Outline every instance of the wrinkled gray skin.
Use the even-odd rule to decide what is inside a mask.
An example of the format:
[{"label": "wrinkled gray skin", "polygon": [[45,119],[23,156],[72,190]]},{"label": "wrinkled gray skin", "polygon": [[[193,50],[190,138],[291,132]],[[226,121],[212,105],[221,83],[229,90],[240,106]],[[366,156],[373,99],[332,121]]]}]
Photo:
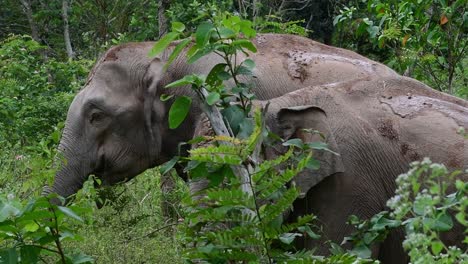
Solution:
[{"label": "wrinkled gray skin", "polygon": [[[466,126],[466,102],[431,90],[417,82],[403,78],[388,68],[352,52],[323,45],[308,39],[296,36],[267,34],[258,36],[255,41],[259,52],[251,57],[256,62],[255,77],[245,81],[254,83],[254,92],[259,100],[272,100],[270,112],[278,111],[269,118],[285,121],[277,124],[269,120],[274,131],[285,137],[301,136],[298,127],[308,127],[314,125],[334,133],[328,133],[331,146],[341,153],[341,159],[324,155],[320,160],[330,163],[303,184],[306,197],[296,202],[294,213],[316,212],[323,223],[328,237],[338,242],[348,228],[344,221],[349,214],[368,217],[384,208],[385,199],[393,193],[395,176],[407,169],[407,162],[429,155],[434,161],[445,162],[450,168],[464,166],[468,158],[465,142],[454,132],[458,124]],[[169,130],[167,123],[167,115],[171,102],[161,102],[160,94],[192,95],[187,87],[167,90],[162,87],[190,73],[207,73],[220,59],[212,56],[189,66],[180,58],[165,73],[161,70],[167,55],[151,60],[146,55],[154,44],[148,42],[114,47],[107,52],[94,67],[84,88],[77,94],[70,107],[59,149],[66,161],[54,180],[52,191],[66,197],[75,193],[91,173],[95,174],[107,185],[130,179],[148,168],[161,164],[176,154],[178,143],[192,138],[196,123],[201,113],[196,101],[186,121],[177,129]],[[378,255],[387,256],[399,244],[389,242]],[[303,106],[314,105],[309,110],[287,109],[280,111],[281,107]],[[352,84],[359,80],[369,80],[357,90]],[[314,86],[304,91],[292,92],[307,86]],[[319,86],[344,81],[350,85],[339,84]]]},{"label": "wrinkled gray skin", "polygon": [[[385,209],[386,202],[394,193],[396,176],[409,170],[409,162],[428,157],[434,162],[445,164],[450,169],[468,169],[468,140],[456,133],[459,127],[468,128],[468,102],[436,91],[415,80],[402,77],[387,77],[369,81],[349,82],[334,85],[310,87],[272,100],[267,122],[282,138],[299,137],[306,141],[314,140],[309,134],[301,132],[300,128],[313,128],[323,132],[327,138],[327,142],[332,149],[341,155],[338,157],[324,153],[317,153],[322,166],[318,172],[301,173],[295,181],[306,197],[297,201],[294,205],[294,216],[312,212],[316,214],[323,225],[325,238],[340,243],[345,235],[352,231],[350,226],[345,224],[347,217],[353,213],[364,220]],[[384,243],[373,250],[374,256],[384,263],[406,263],[407,259],[401,247],[403,237],[401,233],[393,232]],[[443,234],[448,245],[459,244],[464,238],[463,230],[460,226],[449,234]],[[316,245],[313,241],[305,241],[303,245],[309,247]],[[459,177],[468,180],[468,174]]]},{"label": "wrinkled gray skin", "polygon": [[[194,124],[201,112],[195,101],[188,117],[180,127],[174,130],[168,129],[167,114],[172,101],[163,102],[159,99],[161,94],[192,95],[187,87],[176,89],[164,89],[165,85],[188,74],[197,73],[207,73],[220,59],[215,55],[205,57],[190,66],[186,64],[183,55],[171,65],[167,72],[163,72],[162,68],[169,53],[163,54],[160,58],[150,59],[147,55],[154,44],[153,42],[127,44],[111,48],[98,62],[93,69],[84,88],[76,95],[69,109],[65,126],[59,148],[66,161],[56,176],[51,191],[67,198],[81,188],[88,175],[93,174],[102,179],[103,184],[107,185],[130,179],[147,169],[163,163],[176,154],[178,143],[189,140],[193,136]],[[254,41],[259,51],[251,57],[256,63],[255,76],[244,81],[253,84],[255,93],[260,100],[270,99],[309,85],[317,85],[362,78],[376,78],[386,76],[397,76],[397,74],[385,66],[365,58],[353,52],[327,46],[299,36],[266,34],[257,36]]]},{"label": "wrinkled gray skin", "polygon": [[[303,196],[295,202],[290,219],[294,220],[298,216],[308,213],[314,213],[323,227],[324,237],[319,241],[308,240],[301,242],[299,246],[310,248],[318,245],[318,255],[328,253],[325,241],[331,240],[339,244],[345,236],[351,234],[353,228],[345,223],[348,216],[354,214],[365,220],[385,209],[386,201],[394,194],[396,177],[400,174],[408,171],[410,162],[429,156],[433,162],[445,164],[449,169],[468,169],[468,140],[457,133],[459,126],[468,128],[468,102],[436,91],[415,80],[403,77],[387,77],[372,80],[350,81],[320,86],[307,87],[269,101],[266,123],[273,131],[284,139],[299,138],[306,142],[320,141],[319,137],[302,131],[305,129],[316,129],[323,133],[330,148],[341,155],[333,155],[328,152],[315,151],[314,155],[322,164],[318,171],[304,171],[293,180]],[[402,248],[403,235],[400,230],[391,233],[387,240],[373,249],[373,258],[377,258],[384,263],[407,263],[407,257]],[[463,229],[459,226],[450,233],[441,234],[447,244],[462,246],[461,242],[464,238]],[[208,122],[199,122],[196,129],[197,136],[211,133]],[[287,150],[275,145],[274,149],[267,149],[266,159],[274,158],[278,153],[283,153]],[[195,193],[204,187],[203,182],[191,183],[191,190]],[[256,105],[265,106],[266,101],[257,101]],[[458,177],[466,181],[468,175],[464,174]]]}]

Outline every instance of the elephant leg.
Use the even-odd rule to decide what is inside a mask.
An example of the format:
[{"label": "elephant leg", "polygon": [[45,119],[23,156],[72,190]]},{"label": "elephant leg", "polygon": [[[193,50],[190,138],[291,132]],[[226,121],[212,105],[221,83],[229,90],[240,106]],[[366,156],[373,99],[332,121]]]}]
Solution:
[{"label": "elephant leg", "polygon": [[382,261],[382,263],[397,263],[395,264],[404,263],[409,263],[409,257],[404,251],[402,247],[402,243],[404,239],[404,232],[402,228],[399,229],[392,231],[385,240],[380,247],[379,256],[378,254],[378,259]]},{"label": "elephant leg", "polygon": [[[316,254],[325,256],[330,254],[329,250],[330,246],[327,242],[330,241],[340,245],[344,237],[350,235],[353,231],[353,226],[346,224],[347,220],[350,215],[355,215],[362,219],[369,218],[379,210],[373,209],[373,202],[368,193],[362,193],[356,192],[346,179],[347,175],[340,172],[332,175],[326,178],[310,190],[308,192],[305,198],[297,200],[294,204],[293,222],[297,216],[311,213],[319,218],[314,224],[322,228],[322,237],[317,240],[309,238],[304,239],[296,244],[300,248],[316,248]],[[373,254],[377,255],[377,251]]]}]

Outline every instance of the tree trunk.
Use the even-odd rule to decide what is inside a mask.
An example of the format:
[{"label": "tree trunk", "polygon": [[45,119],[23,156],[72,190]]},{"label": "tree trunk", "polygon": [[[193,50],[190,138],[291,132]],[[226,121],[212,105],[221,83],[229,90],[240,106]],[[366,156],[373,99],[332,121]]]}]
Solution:
[{"label": "tree trunk", "polygon": [[74,58],[74,54],[71,43],[69,29],[68,13],[69,5],[68,0],[63,0],[62,3],[62,16],[64,24],[64,38],[66,50],[69,60]]},{"label": "tree trunk", "polygon": [[168,23],[168,19],[165,13],[170,6],[170,0],[160,0],[158,6],[158,14],[159,34],[159,39],[168,32],[168,27],[169,27]]},{"label": "tree trunk", "polygon": [[30,0],[20,0],[20,1],[22,5],[23,11],[25,14],[28,20],[31,30],[31,35],[33,39],[34,40],[39,43],[40,43],[40,40],[37,25],[35,21],[34,21],[31,4]]}]

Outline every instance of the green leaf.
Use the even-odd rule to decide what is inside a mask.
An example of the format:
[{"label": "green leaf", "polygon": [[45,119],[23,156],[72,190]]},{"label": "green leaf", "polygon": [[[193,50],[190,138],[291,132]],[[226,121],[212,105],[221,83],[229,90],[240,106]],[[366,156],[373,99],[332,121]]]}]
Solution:
[{"label": "green leaf", "polygon": [[160,170],[161,175],[163,175],[169,172],[175,165],[179,160],[181,158],[178,156],[174,156],[172,159],[166,162],[162,165],[161,164],[159,172]]},{"label": "green leaf", "polygon": [[190,97],[184,96],[180,96],[182,97],[178,97],[172,105],[169,111],[169,127],[170,129],[174,129],[178,127],[184,121],[186,117],[189,112],[192,100]]},{"label": "green leaf", "polygon": [[294,146],[299,148],[303,148],[304,144],[302,140],[298,138],[292,138],[294,139],[290,139],[282,144],[284,146]]},{"label": "green leaf", "polygon": [[214,87],[219,85],[222,84],[222,80],[224,79],[219,78],[218,74],[224,71],[227,65],[228,64],[223,63],[219,63],[212,68],[210,72],[207,76],[206,79],[206,83]]},{"label": "green leaf", "polygon": [[300,226],[302,227],[298,227],[298,229],[300,232],[307,233],[308,236],[313,239],[319,239],[321,236],[315,233],[310,227],[311,226]]},{"label": "green leaf", "polygon": [[436,231],[441,231],[443,232],[451,230],[453,226],[453,222],[452,218],[448,213],[444,212],[442,213],[440,213],[436,219],[433,228]]},{"label": "green leaf", "polygon": [[22,246],[20,250],[21,260],[22,263],[28,263],[34,264],[32,263],[37,263],[40,251],[41,251],[41,249],[37,247],[30,245],[24,245],[26,246]]},{"label": "green leaf", "polygon": [[431,244],[431,249],[434,255],[439,255],[439,254],[442,250],[444,248],[444,244],[442,242],[438,241],[433,241]]},{"label": "green leaf", "polygon": [[249,39],[255,37],[256,33],[256,32],[252,27],[252,22],[248,20],[243,20],[239,22],[240,27],[240,31]]},{"label": "green leaf", "polygon": [[182,86],[192,84],[196,81],[195,80],[196,76],[192,75],[187,75],[189,76],[184,76],[183,78],[173,82],[166,85],[165,88],[170,88]]},{"label": "green leaf", "polygon": [[211,92],[211,94],[210,92],[206,98],[206,100],[207,104],[211,106],[217,103],[220,99],[220,94],[216,92]]},{"label": "green leaf", "polygon": [[38,226],[35,222],[31,222],[27,224],[26,224],[23,229],[27,232],[34,232],[38,230],[39,228],[39,224]]},{"label": "green leaf", "polygon": [[231,45],[236,46],[247,49],[248,50],[254,53],[255,53],[257,52],[257,48],[255,46],[251,41],[244,39],[239,39],[232,42]]},{"label": "green leaf", "polygon": [[193,179],[203,178],[207,176],[208,174],[208,170],[206,165],[207,164],[203,162],[191,161],[190,160],[189,165],[194,164],[196,165],[191,165],[192,167],[189,171],[190,177]]},{"label": "green leaf", "polygon": [[370,249],[365,245],[362,244],[352,249],[350,253],[351,253],[361,258],[366,259],[371,257],[371,253],[372,253]]},{"label": "green leaf", "polygon": [[190,43],[191,39],[187,39],[189,38],[183,40],[179,43],[177,45],[169,57],[167,61],[164,66],[164,69],[167,69],[171,63],[175,60],[185,47]]},{"label": "green leaf", "polygon": [[159,54],[165,50],[170,44],[173,41],[179,36],[179,33],[173,32],[171,32],[163,36],[159,41],[158,40],[150,51],[148,55],[149,57],[153,57]]},{"label": "green leaf", "polygon": [[240,107],[236,105],[233,105],[221,110],[222,114],[225,118],[229,124],[234,134],[238,134],[240,127],[241,122],[243,121],[245,117],[244,113]]},{"label": "green leaf", "polygon": [[160,100],[163,102],[170,100],[172,98],[173,98],[174,95],[164,94],[163,93],[160,97]]},{"label": "green leaf", "polygon": [[83,219],[79,216],[75,214],[75,212],[69,208],[68,207],[58,206],[57,208],[66,215],[81,222],[83,222]]},{"label": "green leaf", "polygon": [[309,160],[306,167],[309,169],[313,170],[317,170],[320,169],[320,162],[317,160],[312,158],[312,159]]},{"label": "green leaf", "polygon": [[209,22],[205,22],[201,24],[200,24],[197,29],[195,33],[196,43],[198,47],[201,47],[205,46],[208,42],[211,36],[211,34],[214,30],[214,25]]},{"label": "green leaf", "polygon": [[9,248],[11,249],[7,249],[0,251],[0,263],[3,264],[14,264],[18,263],[18,256],[17,252],[15,248]]},{"label": "green leaf", "polygon": [[196,51],[193,55],[188,57],[187,63],[191,64],[195,62],[202,57],[208,54],[214,50],[212,46],[205,46],[205,47]]},{"label": "green leaf", "polygon": [[15,202],[13,201],[3,202],[5,201],[0,200],[0,222],[2,222],[6,220],[6,219],[10,217],[14,217],[18,215],[21,211],[21,210],[17,208],[17,207],[21,206],[19,204],[15,204]]},{"label": "green leaf", "polygon": [[255,62],[251,59],[247,59],[242,62],[242,63],[247,69],[252,70],[253,70],[254,67],[255,69]]},{"label": "green leaf", "polygon": [[80,254],[67,255],[67,257],[71,262],[73,264],[79,264],[90,263],[94,263],[94,259],[93,258],[82,253],[78,253]]},{"label": "green leaf", "polygon": [[280,241],[288,245],[292,243],[296,237],[299,237],[303,235],[296,233],[284,233],[286,234],[281,234],[279,237]]},{"label": "green leaf", "polygon": [[177,21],[173,21],[175,22],[172,22],[172,31],[179,32],[177,33],[182,33],[185,29],[185,25],[182,23]]},{"label": "green leaf", "polygon": [[235,32],[231,29],[225,27],[221,27],[218,31],[219,31],[220,37],[224,39],[230,38],[234,38],[236,36],[236,32]]}]

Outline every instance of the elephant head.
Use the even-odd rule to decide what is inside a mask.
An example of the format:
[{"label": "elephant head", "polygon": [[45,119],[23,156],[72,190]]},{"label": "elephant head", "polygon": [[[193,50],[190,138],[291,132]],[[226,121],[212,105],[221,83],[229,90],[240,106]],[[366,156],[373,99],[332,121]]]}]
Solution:
[{"label": "elephant head", "polygon": [[[114,57],[110,50],[98,63],[91,73],[86,85],[75,97],[69,109],[65,126],[59,147],[59,151],[63,157],[63,163],[55,178],[53,186],[51,191],[64,197],[68,197],[80,189],[89,175],[93,174],[102,180],[104,186],[130,179],[148,168],[166,161],[168,157],[161,154],[163,148],[170,148],[163,153],[169,153],[178,149],[170,144],[183,140],[172,137],[167,128],[165,105],[159,98],[158,87],[163,72],[163,64],[158,58],[150,60],[147,56],[147,51],[131,54],[127,58],[121,59]],[[176,133],[182,137],[184,133]]]},{"label": "elephant head", "polygon": [[[338,153],[340,152],[336,142],[334,133],[330,127],[330,120],[327,116],[326,112],[321,108],[313,105],[304,105],[306,106],[285,107],[281,108],[276,112],[270,113],[276,118],[267,121],[273,129],[276,134],[280,135],[283,139],[298,138],[307,143],[312,142],[325,141],[329,149],[337,153],[335,153],[325,150],[318,150],[314,151],[314,158],[320,162],[320,168],[317,170],[307,170],[303,171],[296,176],[293,181],[300,192],[300,198],[304,198],[309,190],[325,178],[339,172],[344,172],[344,168],[342,160]],[[311,130],[314,130],[320,133],[312,133]]]}]

